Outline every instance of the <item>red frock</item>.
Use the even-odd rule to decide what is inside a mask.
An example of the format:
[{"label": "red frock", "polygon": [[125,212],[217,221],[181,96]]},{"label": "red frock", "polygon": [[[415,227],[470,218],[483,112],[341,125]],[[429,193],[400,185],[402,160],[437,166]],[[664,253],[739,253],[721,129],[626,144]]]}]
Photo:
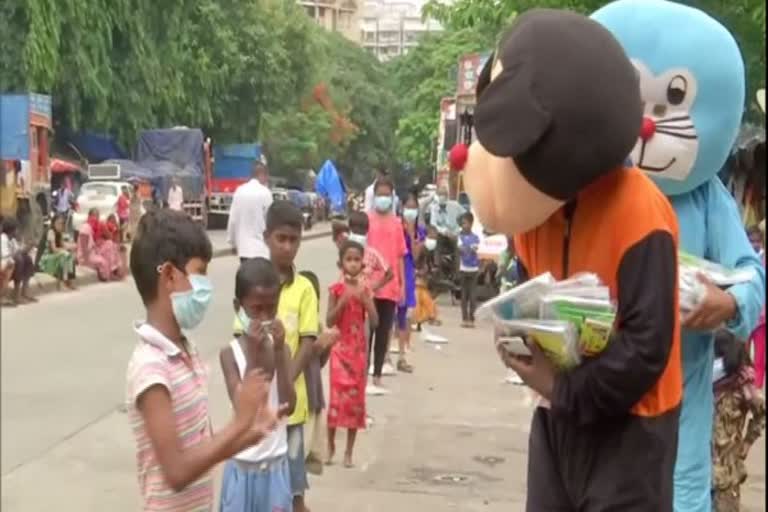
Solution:
[{"label": "red frock", "polygon": [[[365,392],[367,373],[367,353],[365,327],[365,309],[363,303],[356,299],[351,299],[339,314],[337,325],[340,332],[339,340],[332,349],[330,356],[330,388],[327,425],[332,428],[364,429],[366,425]],[[330,292],[337,300],[345,293],[347,286],[345,282],[338,282],[330,287]]]}]

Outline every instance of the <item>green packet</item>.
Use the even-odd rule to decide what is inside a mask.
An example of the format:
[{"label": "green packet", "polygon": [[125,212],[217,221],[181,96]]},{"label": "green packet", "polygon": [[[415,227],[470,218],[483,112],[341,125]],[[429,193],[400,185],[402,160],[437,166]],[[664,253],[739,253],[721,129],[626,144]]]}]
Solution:
[{"label": "green packet", "polygon": [[578,332],[572,323],[565,321],[531,320],[513,320],[511,321],[502,321],[498,326],[496,334],[506,336],[521,336],[533,340],[542,350],[548,358],[560,369],[568,369],[578,365],[580,361],[578,344],[579,340]]},{"label": "green packet", "polygon": [[608,319],[587,318],[582,326],[579,338],[579,343],[581,354],[587,357],[591,357],[596,355],[603,351],[608,344],[613,327],[613,319],[607,320]]},{"label": "green packet", "polygon": [[548,320],[557,320],[570,321],[580,328],[585,318],[589,317],[596,318],[600,318],[606,315],[613,316],[615,311],[613,304],[608,300],[577,297],[555,294],[551,294],[541,299],[539,314],[540,318]]}]

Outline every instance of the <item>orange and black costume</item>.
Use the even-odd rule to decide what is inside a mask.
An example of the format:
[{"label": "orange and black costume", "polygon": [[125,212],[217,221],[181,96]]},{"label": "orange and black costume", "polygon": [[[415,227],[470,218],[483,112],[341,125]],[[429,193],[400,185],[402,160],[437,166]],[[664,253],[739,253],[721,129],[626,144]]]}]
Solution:
[{"label": "orange and black costume", "polygon": [[[671,510],[673,476],[682,385],[677,304],[677,218],[665,197],[642,172],[631,168],[609,174],[579,193],[578,197],[534,230],[515,237],[515,248],[525,271],[534,276],[549,270],[559,280],[579,272],[595,272],[609,288],[618,305],[616,332],[603,354],[558,377],[549,409],[540,408],[535,412],[530,440],[528,511],[585,510],[660,511]],[[573,508],[563,508],[563,503],[570,503]],[[659,500],[649,504],[648,498]]]},{"label": "orange and black costume", "polygon": [[642,172],[622,166],[635,143],[641,126],[643,107],[637,73],[616,39],[603,27],[588,18],[566,11],[535,9],[517,16],[479,77],[475,115],[476,140],[471,147],[463,181],[484,226],[513,237],[524,275],[534,276],[549,271],[559,280],[580,272],[595,272],[609,288],[618,308],[613,337],[603,353],[556,377],[549,407],[535,410],[530,436],[527,507],[528,512],[582,511],[671,512],[674,468],[682,387],[677,278],[678,227],[675,214],[668,200]]}]

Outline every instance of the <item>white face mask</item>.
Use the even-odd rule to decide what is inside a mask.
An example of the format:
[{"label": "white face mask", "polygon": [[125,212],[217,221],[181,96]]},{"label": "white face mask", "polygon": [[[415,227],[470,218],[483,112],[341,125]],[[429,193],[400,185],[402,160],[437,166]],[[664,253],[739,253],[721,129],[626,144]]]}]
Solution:
[{"label": "white face mask", "polygon": [[425,247],[428,251],[432,251],[436,248],[437,244],[437,240],[432,238],[426,238],[424,243]]},{"label": "white face mask", "polygon": [[405,208],[403,211],[403,217],[406,221],[411,222],[413,222],[417,219],[419,214],[419,210],[415,208]]},{"label": "white face mask", "polygon": [[355,242],[365,247],[367,243],[367,236],[365,235],[358,234],[354,233],[350,233],[347,237],[348,240]]}]

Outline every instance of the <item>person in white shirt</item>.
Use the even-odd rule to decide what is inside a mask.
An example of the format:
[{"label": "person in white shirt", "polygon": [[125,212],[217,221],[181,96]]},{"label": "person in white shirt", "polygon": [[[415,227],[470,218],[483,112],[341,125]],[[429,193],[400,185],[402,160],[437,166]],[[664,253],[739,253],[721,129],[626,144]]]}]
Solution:
[{"label": "person in white shirt", "polygon": [[268,168],[263,164],[259,162],[254,165],[252,177],[249,181],[239,186],[235,192],[230,210],[227,231],[227,243],[232,247],[234,252],[240,257],[241,261],[257,257],[269,258],[269,251],[262,237],[266,227],[265,219],[267,210],[273,201],[272,194],[267,186],[269,175]]},{"label": "person in white shirt", "polygon": [[168,205],[170,209],[178,211],[183,211],[183,190],[181,186],[178,181],[178,178],[174,177],[172,180],[172,184],[169,190],[168,197]]},{"label": "person in white shirt", "polygon": [[[385,168],[379,168],[376,173],[376,178],[370,186],[366,188],[364,203],[364,212],[368,213],[373,211],[374,207],[373,205],[374,197],[374,193],[376,182],[380,179],[387,177],[389,173]],[[397,212],[399,205],[399,199],[393,190],[393,198],[392,205],[393,211]]]}]

